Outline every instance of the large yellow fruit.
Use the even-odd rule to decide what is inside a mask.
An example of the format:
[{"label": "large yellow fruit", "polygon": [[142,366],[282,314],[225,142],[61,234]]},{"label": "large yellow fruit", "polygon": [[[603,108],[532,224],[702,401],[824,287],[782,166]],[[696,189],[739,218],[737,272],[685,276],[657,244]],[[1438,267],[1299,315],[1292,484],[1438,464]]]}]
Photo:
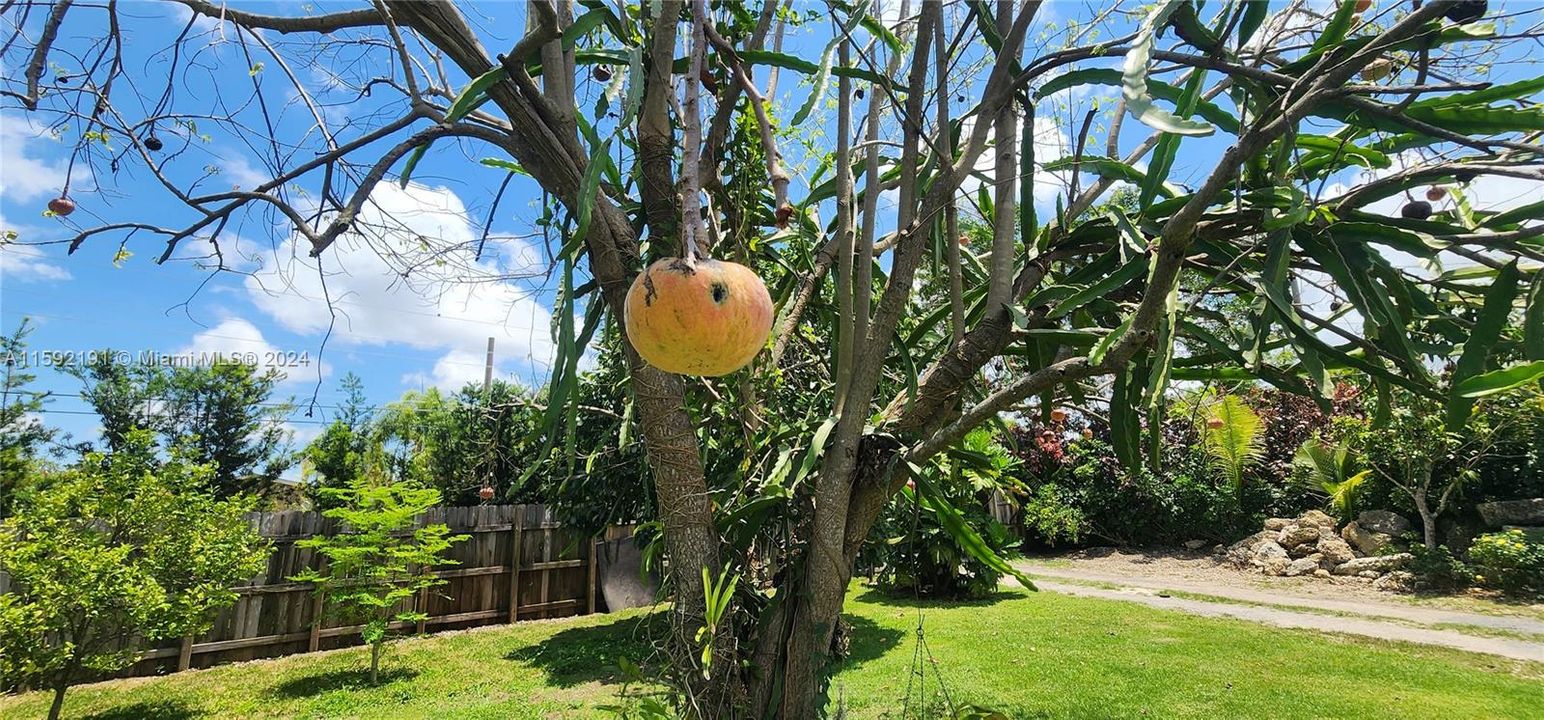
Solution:
[{"label": "large yellow fruit", "polygon": [[681,258],[665,258],[654,263],[635,279],[626,298],[625,327],[630,340],[644,360],[665,371],[684,375],[719,376],[733,372],[747,365],[765,344],[773,321],[773,305],[765,284],[751,269],[735,263],[700,259],[693,267]]}]

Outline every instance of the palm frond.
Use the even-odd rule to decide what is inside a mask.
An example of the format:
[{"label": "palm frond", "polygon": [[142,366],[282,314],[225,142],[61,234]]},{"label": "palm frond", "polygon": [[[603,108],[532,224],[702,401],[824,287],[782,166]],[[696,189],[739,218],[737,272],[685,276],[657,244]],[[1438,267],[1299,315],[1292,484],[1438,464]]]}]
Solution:
[{"label": "palm frond", "polygon": [[1239,397],[1232,395],[1225,395],[1208,404],[1204,413],[1205,421],[1200,429],[1203,439],[1203,445],[1214,464],[1236,487],[1242,485],[1245,470],[1260,459],[1264,451],[1261,432],[1263,424],[1260,417]]}]

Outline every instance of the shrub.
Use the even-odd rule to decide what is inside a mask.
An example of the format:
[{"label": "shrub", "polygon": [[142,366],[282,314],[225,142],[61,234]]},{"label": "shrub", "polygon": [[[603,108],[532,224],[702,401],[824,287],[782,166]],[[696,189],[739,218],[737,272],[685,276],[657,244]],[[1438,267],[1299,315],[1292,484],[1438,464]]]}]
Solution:
[{"label": "shrub", "polygon": [[1061,544],[1077,544],[1086,522],[1082,510],[1068,503],[1064,496],[1067,491],[1055,484],[1045,484],[1036,489],[1023,499],[1020,511],[1022,529],[1027,540],[1035,540],[1053,548]]},{"label": "shrub", "polygon": [[1478,569],[1478,581],[1485,585],[1516,593],[1544,594],[1544,543],[1532,542],[1521,530],[1510,530],[1483,535],[1476,538],[1469,551],[1471,563]]},{"label": "shrub", "polygon": [[1449,591],[1469,586],[1474,581],[1474,574],[1464,562],[1452,554],[1448,547],[1442,545],[1430,550],[1420,543],[1411,543],[1410,550],[1412,557],[1409,570],[1424,582],[1428,590]]},{"label": "shrub", "polygon": [[136,662],[147,644],[200,632],[207,627],[213,610],[237,600],[231,585],[246,580],[261,569],[268,547],[242,515],[251,506],[250,499],[217,500],[207,491],[214,467],[188,461],[181,447],[163,462],[157,457],[151,432],[138,430],[125,433],[119,450],[109,454],[90,453],[72,470],[30,481],[38,485],[18,498],[14,515],[0,523],[0,565],[11,575],[11,590],[0,597],[0,685],[33,684],[55,691],[49,718],[59,718],[67,686],[88,677],[115,672]]}]

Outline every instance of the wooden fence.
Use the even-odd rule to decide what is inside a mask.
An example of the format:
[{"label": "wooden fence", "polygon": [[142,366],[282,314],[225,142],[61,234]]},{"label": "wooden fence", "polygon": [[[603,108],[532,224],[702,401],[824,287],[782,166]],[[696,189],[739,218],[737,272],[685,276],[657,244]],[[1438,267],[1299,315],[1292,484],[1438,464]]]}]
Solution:
[{"label": "wooden fence", "polygon": [[[555,523],[551,511],[541,504],[437,508],[420,517],[421,523],[446,523],[453,533],[471,536],[448,553],[458,564],[446,566],[435,573],[448,582],[403,603],[429,616],[415,625],[398,623],[396,630],[425,632],[597,612],[605,604],[597,598],[597,541]],[[261,534],[275,545],[262,575],[237,589],[239,601],[219,613],[209,632],[148,651],[124,676],[153,674],[238,661],[342,647],[359,643],[359,626],[343,626],[326,616],[312,584],[291,582],[290,577],[323,561],[316,552],[295,546],[297,540],[335,531],[334,523],[315,511],[253,513],[252,519]],[[607,541],[630,535],[630,528],[611,528]]]}]

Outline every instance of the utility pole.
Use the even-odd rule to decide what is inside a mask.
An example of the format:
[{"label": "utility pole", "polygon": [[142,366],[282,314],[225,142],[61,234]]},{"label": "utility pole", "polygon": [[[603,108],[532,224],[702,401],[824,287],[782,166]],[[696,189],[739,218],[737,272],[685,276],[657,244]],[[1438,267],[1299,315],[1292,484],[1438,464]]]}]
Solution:
[{"label": "utility pole", "polygon": [[484,385],[483,387],[485,395],[491,391],[491,383],[493,374],[495,338],[491,336],[488,337],[485,362]]}]

